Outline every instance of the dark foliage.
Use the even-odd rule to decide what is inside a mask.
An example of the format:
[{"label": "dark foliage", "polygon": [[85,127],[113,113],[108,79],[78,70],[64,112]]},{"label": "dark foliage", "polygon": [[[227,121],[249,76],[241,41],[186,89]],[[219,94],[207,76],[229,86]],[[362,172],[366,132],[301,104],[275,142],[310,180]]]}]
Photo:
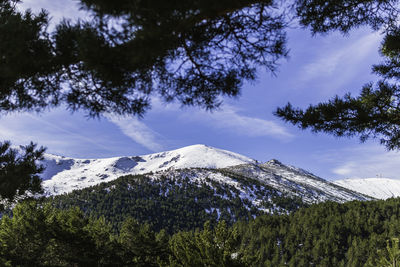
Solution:
[{"label": "dark foliage", "polygon": [[7,216],[3,216],[0,226],[0,254],[3,261],[2,266],[119,266],[123,266],[122,258],[117,253],[124,250],[111,235],[110,226],[102,218],[96,219],[85,217],[81,211],[76,208],[65,211],[55,209],[47,205],[43,206],[39,203],[31,202],[25,202],[16,206],[12,212],[12,217]]},{"label": "dark foliage", "polygon": [[251,0],[227,1],[140,1],[81,1],[82,6],[92,15],[92,20],[73,23],[68,21],[60,22],[50,37],[45,31],[49,21],[46,12],[35,15],[29,12],[21,13],[14,7],[18,0],[1,0],[0,11],[0,37],[2,41],[0,47],[1,111],[29,110],[34,109],[39,110],[64,103],[72,110],[84,109],[90,117],[109,112],[120,114],[142,115],[149,107],[150,96],[158,95],[165,101],[175,100],[184,105],[194,105],[209,109],[219,107],[219,96],[238,96],[243,81],[256,79],[256,67],[264,67],[274,73],[280,58],[286,56],[284,24],[283,16],[278,14],[274,1],[255,1]]},{"label": "dark foliage", "polygon": [[[68,95],[71,102],[78,104],[72,108],[86,108],[95,114],[107,111],[122,113],[142,114],[148,105],[150,93],[157,93],[166,101],[176,100],[183,105],[195,105],[209,109],[219,106],[218,95],[237,96],[243,80],[255,80],[256,66],[263,66],[272,71],[276,69],[276,63],[279,58],[286,55],[284,25],[283,17],[276,14],[273,1],[240,0],[236,1],[189,1],[185,0],[173,1],[118,1],[114,2],[82,0],[82,6],[94,15],[94,20],[76,25],[63,24],[57,30],[55,36],[57,43],[71,43],[67,51],[57,46],[56,49],[61,55],[74,53],[74,59],[64,65],[71,90],[77,93]],[[86,99],[93,99],[98,104],[95,109]],[[69,34],[64,36],[66,30]]]},{"label": "dark foliage", "polygon": [[390,150],[400,149],[400,88],[397,82],[400,78],[399,67],[400,69],[398,41],[400,37],[397,31],[386,36],[381,49],[383,55],[387,56],[387,61],[383,64],[374,66],[374,72],[382,76],[382,80],[376,83],[376,85],[370,84],[365,85],[359,97],[354,97],[348,94],[342,98],[337,96],[328,102],[315,105],[311,105],[305,110],[294,108],[290,103],[286,106],[282,108],[278,108],[275,114],[283,119],[296,125],[303,129],[310,128],[315,132],[324,132],[340,136],[360,136],[361,141],[365,141],[369,138],[378,138],[383,145]]},{"label": "dark foliage", "polygon": [[368,25],[375,30],[383,30],[386,35],[381,52],[389,59],[373,70],[384,78],[376,86],[366,85],[359,97],[337,97],[329,102],[309,107],[305,112],[289,105],[276,111],[277,115],[301,127],[346,136],[360,135],[362,140],[369,138],[378,138],[390,149],[399,149],[398,94],[398,83],[387,81],[398,79],[399,58],[398,39],[399,0],[345,0],[341,1],[299,0],[282,6],[280,1],[260,0],[213,1],[209,0],[143,1],[131,1],[81,0],[81,6],[91,14],[91,20],[74,22],[62,21],[51,34],[47,34],[48,16],[44,11],[38,14],[17,11],[15,5],[20,0],[0,0],[0,89],[0,108],[2,112],[22,110],[40,110],[65,103],[70,110],[84,109],[90,117],[110,112],[118,114],[143,115],[150,106],[150,97],[159,96],[165,101],[176,101],[184,105],[194,105],[209,109],[219,107],[221,96],[237,97],[244,81],[253,81],[256,77],[257,68],[264,67],[274,73],[279,59],[287,55],[285,44],[285,28],[294,18],[314,33],[325,33],[336,30],[346,33],[359,26]]},{"label": "dark foliage", "polygon": [[103,217],[98,218],[85,216],[78,208],[59,210],[48,204],[29,202],[20,203],[13,210],[12,216],[5,215],[0,221],[0,262],[2,266],[228,266],[322,266],[327,267],[350,266],[385,266],[397,259],[400,254],[399,246],[400,224],[400,199],[390,199],[385,201],[373,201],[365,202],[355,201],[342,204],[331,202],[322,203],[303,208],[288,215],[260,215],[256,219],[245,222],[239,222],[231,226],[224,221],[214,224],[206,222],[202,230],[180,231],[171,236],[167,235],[164,230],[155,233],[148,224],[142,224],[130,217],[125,220],[119,233],[115,233]]},{"label": "dark foliage", "polygon": [[399,0],[340,0],[336,1],[314,0],[296,0],[294,6],[301,25],[311,29],[314,34],[319,33],[326,33],[331,31],[338,30],[344,33],[348,33],[352,29],[366,24],[376,31],[383,27],[387,28],[397,24],[400,9],[399,8]]},{"label": "dark foliage", "polygon": [[399,0],[345,0],[341,1],[299,0],[283,5],[280,1],[260,0],[213,1],[209,0],[143,1],[131,1],[81,0],[81,6],[91,14],[91,20],[74,22],[62,21],[51,34],[47,34],[48,16],[44,11],[37,15],[19,12],[15,7],[19,0],[0,0],[0,89],[0,107],[2,112],[22,110],[41,110],[64,103],[71,110],[84,109],[90,117],[110,112],[118,114],[143,115],[150,106],[150,97],[157,96],[166,101],[176,101],[184,105],[193,105],[212,110],[220,105],[221,96],[234,97],[238,95],[244,81],[254,81],[258,67],[263,67],[274,73],[279,59],[287,55],[285,44],[285,27],[294,19],[314,33],[326,33],[336,30],[346,33],[359,26],[368,25],[375,30],[383,30],[386,35],[381,51],[389,60],[373,68],[384,79],[375,85],[366,85],[359,97],[337,97],[329,102],[309,107],[305,112],[289,105],[276,111],[277,115],[301,127],[343,136],[360,135],[362,140],[369,138],[378,138],[390,149],[399,149],[398,94],[398,83],[391,81],[399,78],[398,20]]},{"label": "dark foliage", "polygon": [[131,218],[127,218],[123,223],[121,231],[119,235],[119,243],[124,247],[123,254],[124,262],[130,265],[147,267],[163,265],[167,263],[170,253],[168,243],[169,237],[163,229],[157,233],[152,230],[148,224],[141,224],[137,221]]},{"label": "dark foliage", "polygon": [[244,266],[239,257],[235,256],[237,252],[240,242],[240,238],[236,227],[228,228],[225,222],[221,220],[214,229],[211,228],[209,222],[205,223],[204,227],[202,231],[188,232],[180,232],[174,235],[170,240],[170,257],[169,266],[212,266],[229,267]]},{"label": "dark foliage", "polygon": [[399,45],[400,35],[397,27],[400,9],[398,1],[351,1],[299,1],[298,11],[302,22],[306,26],[311,26],[314,33],[323,33],[333,30],[339,30],[346,33],[352,28],[364,25],[370,25],[374,30],[383,29],[386,35],[381,47],[381,54],[387,58],[385,62],[373,67],[374,72],[383,78],[375,84],[370,83],[364,86],[360,95],[356,97],[347,94],[343,97],[337,96],[328,102],[310,106],[305,110],[293,107],[290,103],[284,107],[278,108],[275,114],[279,117],[298,126],[303,129],[309,128],[315,132],[324,132],[339,136],[359,136],[362,142],[370,138],[377,138],[388,150],[400,149],[400,108],[399,104],[400,92],[398,81],[400,77],[400,64],[399,60],[400,52]]},{"label": "dark foliage", "polygon": [[315,105],[311,105],[305,110],[294,108],[290,103],[286,106],[277,110],[276,115],[287,121],[297,125],[303,129],[310,128],[315,132],[325,132],[339,136],[360,136],[360,140],[364,141],[370,138],[378,138],[382,144],[391,150],[400,148],[400,122],[399,95],[400,91],[397,85],[392,85],[386,82],[382,81],[377,84],[375,90],[372,84],[366,85],[363,89],[361,95],[357,97],[353,97],[349,94],[341,98],[337,96],[328,102]]},{"label": "dark foliage", "polygon": [[[125,176],[111,182],[102,184],[92,187],[74,191],[68,194],[54,197],[51,202],[58,207],[63,209],[78,206],[88,214],[95,216],[104,216],[113,226],[114,230],[120,231],[122,222],[129,217],[135,218],[139,223],[148,223],[156,231],[164,229],[169,233],[174,233],[183,230],[191,230],[202,227],[206,221],[211,221],[213,225],[217,220],[224,220],[230,225],[239,220],[248,220],[265,213],[249,201],[240,197],[240,192],[233,186],[208,179],[203,182],[191,182],[185,175],[184,170],[174,176],[162,176],[157,179],[150,174],[146,175]],[[254,190],[254,194],[261,199],[266,199],[262,204],[262,208],[284,213],[295,210],[304,205],[299,199],[289,198],[273,189],[260,186],[260,190]],[[258,181],[246,179],[251,189]]]},{"label": "dark foliage", "polygon": [[48,24],[48,14],[44,11],[36,15],[27,10],[25,13],[18,12],[15,6],[20,0],[0,0],[0,113],[23,110],[38,110],[49,106],[53,106],[59,104],[59,91],[61,90],[59,80],[54,75],[57,70],[52,49],[53,45],[46,31]]},{"label": "dark foliage", "polygon": [[239,226],[242,238],[241,253],[244,262],[249,266],[333,266],[380,266],[378,262],[380,258],[382,251],[386,246],[386,241],[400,234],[399,220],[400,210],[400,199],[391,199],[384,201],[375,201],[363,202],[355,201],[342,204],[330,202],[315,205],[302,209],[288,216],[260,216],[248,224],[243,224]]},{"label": "dark foliage", "polygon": [[42,193],[41,180],[39,174],[43,171],[43,167],[37,163],[37,161],[43,159],[43,155],[45,148],[41,147],[37,149],[37,145],[32,143],[26,146],[21,146],[20,150],[11,148],[10,142],[0,142],[0,198],[4,204],[14,201],[17,198],[24,195],[28,192],[33,193]]},{"label": "dark foliage", "polygon": [[0,266],[7,266],[141,266],[145,267],[156,266],[240,266],[238,260],[230,256],[236,249],[240,241],[237,231],[228,227],[223,221],[217,224],[214,230],[210,228],[210,224],[206,223],[203,231],[189,232],[181,232],[173,237],[166,235],[164,230],[157,233],[151,230],[147,224],[140,224],[129,217],[123,224],[122,229],[119,235],[113,233],[110,226],[102,217],[98,219],[86,216],[77,208],[66,210],[55,209],[49,205],[33,202],[24,202],[17,205],[13,210],[13,216],[3,216],[0,222]]}]

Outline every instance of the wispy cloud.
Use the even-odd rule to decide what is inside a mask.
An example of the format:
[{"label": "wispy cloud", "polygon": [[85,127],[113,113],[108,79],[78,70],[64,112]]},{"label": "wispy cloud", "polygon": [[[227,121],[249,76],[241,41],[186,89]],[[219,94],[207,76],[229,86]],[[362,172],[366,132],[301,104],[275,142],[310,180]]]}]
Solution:
[{"label": "wispy cloud", "polygon": [[43,116],[26,113],[21,113],[4,116],[1,117],[0,128],[0,141],[5,140],[10,140],[15,145],[24,145],[32,141],[48,147],[52,153],[67,154],[71,153],[73,149],[75,155],[77,151],[90,150],[109,152],[109,148],[101,143],[85,135],[85,131],[80,132],[70,125],[69,126],[67,120],[60,121],[60,116],[62,116],[63,112],[54,111],[53,115],[43,114]]},{"label": "wispy cloud", "polygon": [[180,112],[176,115],[187,121],[194,121],[209,125],[214,128],[222,129],[230,133],[242,136],[251,137],[271,137],[286,141],[293,139],[294,135],[289,132],[288,129],[277,122],[253,116],[243,115],[243,109],[227,104],[223,104],[220,109],[211,112],[205,111],[199,108],[189,108],[188,110],[182,109],[177,103],[170,103],[166,104],[158,98],[153,98],[152,103],[153,111],[158,113],[171,112]]},{"label": "wispy cloud", "polygon": [[269,120],[261,119],[256,117],[252,117],[240,114],[239,110],[229,105],[225,105],[220,112],[216,112],[215,114],[210,114],[209,116],[214,126],[219,128],[223,128],[231,131],[241,135],[252,137],[257,137],[268,136],[280,139],[288,140],[293,138],[292,134],[288,132],[286,128],[273,121]]},{"label": "wispy cloud", "polygon": [[399,167],[400,165],[400,152],[390,151],[392,152],[385,151],[384,147],[377,144],[361,144],[358,146],[330,151],[323,160],[330,162],[334,167],[330,170],[339,178],[356,178],[381,177],[393,178],[400,179]]},{"label": "wispy cloud", "polygon": [[[372,55],[376,55],[381,37],[379,33],[371,33],[363,36],[358,40],[354,37],[350,38],[350,40],[355,40],[352,44],[344,46],[334,44],[338,36],[333,36],[329,38],[332,42],[321,47],[316,52],[316,56],[312,61],[300,68],[299,77],[299,82],[306,83],[321,78],[325,79],[329,77],[329,88],[336,88],[344,84],[348,81],[353,78],[357,71],[359,71],[361,64],[365,64],[365,60]],[[367,67],[370,68],[369,64]]]},{"label": "wispy cloud", "polygon": [[150,150],[155,152],[163,150],[164,147],[159,140],[163,139],[161,135],[154,131],[145,124],[138,119],[133,117],[121,117],[113,115],[107,115],[106,118],[111,122],[115,124],[122,132],[124,134],[133,140],[137,143],[145,147]]},{"label": "wispy cloud", "polygon": [[43,125],[50,126],[48,127],[52,128],[60,133],[63,133],[74,138],[78,139],[82,142],[88,143],[99,148],[106,150],[110,149],[109,148],[100,143],[93,140],[93,139],[83,135],[78,132],[74,131],[71,131],[66,128],[61,127],[57,124],[55,123],[30,114],[26,114],[26,116],[32,120],[36,121]]},{"label": "wispy cloud", "polygon": [[267,136],[286,141],[295,138],[287,129],[276,122],[251,116],[241,114],[239,109],[230,105],[224,104],[221,109],[214,112],[198,111],[188,114],[184,113],[184,117],[187,119],[201,121],[212,126],[212,127],[222,129],[234,134],[249,137],[262,137]]}]

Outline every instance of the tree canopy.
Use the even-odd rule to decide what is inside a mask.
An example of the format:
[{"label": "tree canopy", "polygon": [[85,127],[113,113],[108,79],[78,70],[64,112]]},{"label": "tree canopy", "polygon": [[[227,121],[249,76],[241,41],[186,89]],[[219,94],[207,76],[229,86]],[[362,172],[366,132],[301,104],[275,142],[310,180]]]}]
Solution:
[{"label": "tree canopy", "polygon": [[47,13],[43,11],[36,15],[29,11],[22,13],[17,11],[16,6],[17,1],[4,0],[0,0],[0,108],[1,112],[38,109],[57,104],[58,100],[57,94],[61,90],[56,78],[53,74],[55,71],[54,62],[54,54],[52,51],[52,44],[46,31],[46,28],[49,22]]},{"label": "tree canopy", "polygon": [[400,198],[393,198],[383,201],[354,201],[343,203],[326,202],[309,206],[288,214],[266,214],[250,220],[238,222],[231,226],[221,219],[214,227],[207,221],[203,227],[179,229],[169,236],[164,230],[156,231],[141,220],[126,218],[117,231],[113,231],[110,224],[104,217],[88,216],[80,208],[58,209],[48,203],[33,201],[27,201],[17,204],[11,214],[4,214],[0,220],[0,266],[7,266],[311,266],[362,266],[398,266],[400,255],[399,237],[400,229]]},{"label": "tree canopy", "polygon": [[10,142],[0,142],[0,200],[1,206],[0,210],[6,205],[29,192],[33,194],[42,192],[41,179],[39,175],[44,169],[42,165],[38,164],[37,161],[43,159],[43,154],[45,150],[43,147],[37,148],[37,145],[32,143],[26,146],[21,146],[19,150],[11,148]]},{"label": "tree canopy", "polygon": [[[107,112],[141,115],[149,108],[151,96],[157,95],[166,101],[176,100],[183,105],[194,105],[209,109],[217,107],[220,103],[218,96],[238,96],[243,80],[255,80],[257,67],[262,66],[272,71],[276,70],[278,60],[286,55],[285,37],[283,16],[276,12],[273,1],[167,1],[81,1],[81,5],[93,15],[92,20],[73,23],[65,20],[57,25],[54,32],[47,34],[45,30],[49,23],[46,11],[34,16],[28,11],[22,15],[15,7],[16,0],[2,0],[0,17],[3,21],[0,35],[6,42],[1,44],[4,48],[0,50],[3,70],[0,77],[7,82],[1,85],[3,91],[1,101],[2,111],[40,109],[65,103],[70,110],[85,109],[91,117]],[[14,69],[6,66],[10,61],[17,65]],[[24,53],[11,52],[15,46]]]},{"label": "tree canopy", "polygon": [[[306,109],[295,108],[289,103],[284,107],[276,109],[275,115],[304,129],[310,128],[315,132],[324,132],[339,136],[359,136],[361,141],[365,141],[369,138],[378,138],[383,145],[389,150],[400,149],[400,88],[398,82],[400,78],[400,30],[398,24],[399,1],[348,1],[349,6],[353,6],[353,13],[349,15],[345,13],[338,13],[341,9],[330,8],[329,3],[326,7],[322,5],[304,11],[305,17],[302,21],[305,25],[310,25],[314,32],[325,32],[336,29],[346,33],[352,28],[365,24],[369,25],[376,29],[382,29],[385,35],[380,48],[380,52],[386,59],[383,63],[373,66],[373,72],[383,78],[375,83],[368,83],[363,87],[360,95],[355,97],[348,94],[342,97],[336,96],[327,102],[311,105]],[[308,19],[308,16],[312,17],[319,11],[323,13],[317,13],[316,19]],[[344,16],[342,20],[338,20],[337,14]],[[329,2],[334,6],[333,2]]]},{"label": "tree canopy", "polygon": [[376,30],[381,30],[386,34],[381,50],[388,60],[374,67],[374,71],[383,78],[375,85],[367,84],[358,98],[348,95],[314,106],[305,111],[288,106],[277,109],[276,114],[285,120],[316,131],[323,131],[341,136],[360,135],[362,140],[371,137],[379,138],[390,149],[399,148],[398,89],[399,50],[397,41],[400,37],[398,28],[399,0],[345,0],[337,1],[303,0],[284,1],[272,0],[224,0],[220,1],[202,0],[149,1],[131,0],[108,1],[104,0],[80,0],[81,7],[90,13],[90,19],[73,22],[65,19],[58,24],[52,32],[48,33],[49,16],[45,10],[36,15],[29,11],[19,11],[15,6],[21,0],[0,0],[0,112],[9,112],[27,110],[39,111],[62,104],[72,111],[82,109],[90,116],[98,116],[103,113],[111,113],[142,116],[150,107],[152,97],[159,97],[165,101],[175,101],[183,105],[195,105],[209,110],[220,106],[221,96],[237,97],[244,82],[256,80],[258,68],[265,68],[274,74],[279,64],[279,60],[287,56],[286,29],[294,20],[315,34],[337,30],[347,34],[353,28],[367,25]]}]

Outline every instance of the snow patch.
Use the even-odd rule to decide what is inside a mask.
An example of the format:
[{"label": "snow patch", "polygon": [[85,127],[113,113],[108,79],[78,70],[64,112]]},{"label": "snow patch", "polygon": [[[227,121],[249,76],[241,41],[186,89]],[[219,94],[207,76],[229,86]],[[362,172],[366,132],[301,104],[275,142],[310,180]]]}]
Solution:
[{"label": "snow patch", "polygon": [[334,181],[334,183],[345,188],[373,197],[379,199],[387,199],[393,197],[400,197],[400,180],[385,178],[360,178],[358,179],[348,179],[338,180]]},{"label": "snow patch", "polygon": [[80,189],[98,184],[102,182],[108,182],[124,175],[130,175],[141,174],[163,170],[187,168],[222,168],[242,164],[255,163],[254,160],[236,153],[203,145],[192,145],[175,150],[162,152],[148,155],[125,157],[119,157],[99,159],[79,159],[67,158],[46,154],[43,163],[46,167],[46,171],[41,176],[44,181],[43,184],[46,194],[51,195],[67,193],[76,189]]}]

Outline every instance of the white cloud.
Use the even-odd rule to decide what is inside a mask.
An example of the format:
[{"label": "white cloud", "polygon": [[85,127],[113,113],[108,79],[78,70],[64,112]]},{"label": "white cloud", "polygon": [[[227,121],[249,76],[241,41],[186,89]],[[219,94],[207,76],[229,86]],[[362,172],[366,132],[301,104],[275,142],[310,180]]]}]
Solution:
[{"label": "white cloud", "polygon": [[384,147],[377,144],[361,144],[361,145],[354,147],[332,151],[329,156],[326,156],[329,161],[335,166],[331,171],[339,177],[344,178],[359,178],[382,177],[400,179],[400,174],[399,170],[400,162],[400,152],[390,151],[391,152],[385,151]]},{"label": "white cloud", "polygon": [[316,57],[312,62],[305,65],[300,69],[300,75],[299,82],[308,82],[320,78],[325,78],[329,77],[329,86],[334,88],[342,85],[354,77],[355,73],[360,70],[360,64],[373,54],[377,54],[377,52],[381,38],[380,34],[375,32],[363,36],[357,40],[356,37],[351,37],[345,41],[345,45],[348,43],[348,40],[355,40],[354,42],[347,46],[335,45],[335,41],[337,41],[337,36],[326,37],[330,42],[327,44],[322,46],[318,52]]},{"label": "white cloud", "polygon": [[187,112],[176,103],[165,103],[160,99],[155,96],[152,100],[152,111],[159,113],[170,112],[179,112],[179,117],[190,121],[196,120],[195,121],[210,125],[214,128],[222,129],[237,135],[249,137],[263,137],[267,136],[286,141],[290,140],[295,137],[283,126],[274,121],[259,118],[252,116],[247,116],[239,113],[243,110],[228,104],[223,104],[220,109],[210,112],[205,111],[199,108],[194,108],[190,107]]},{"label": "white cloud", "polygon": [[280,139],[285,139],[285,140],[293,138],[293,135],[288,132],[286,128],[273,121],[242,115],[240,114],[238,110],[231,106],[225,105],[221,111],[214,114],[210,114],[209,116],[212,121],[213,125],[218,128],[223,128],[234,132],[241,135],[252,137],[257,137],[268,136]]},{"label": "white cloud", "polygon": [[146,124],[133,117],[120,117],[113,115],[107,115],[106,117],[109,121],[113,123],[127,136],[139,144],[154,152],[163,151],[163,146],[160,141],[162,138],[162,136],[148,127]]},{"label": "white cloud", "polygon": [[211,113],[201,110],[187,114],[186,112],[181,116],[191,120],[195,119],[211,125],[212,127],[222,129],[241,136],[254,137],[263,137],[267,136],[287,141],[294,137],[286,128],[273,121],[240,114],[240,110],[232,106],[224,104],[221,109]]},{"label": "white cloud", "polygon": [[1,117],[0,124],[0,141],[9,140],[15,145],[25,145],[32,141],[39,144],[48,147],[52,153],[56,153],[63,154],[71,152],[71,148],[75,150],[91,149],[96,148],[102,151],[110,151],[108,147],[85,135],[85,132],[82,134],[74,129],[73,125],[68,125],[68,119],[59,120],[61,117],[65,116],[65,111],[54,110],[52,114],[45,113],[42,116],[38,115],[33,115],[26,112],[22,113],[16,113]]}]

